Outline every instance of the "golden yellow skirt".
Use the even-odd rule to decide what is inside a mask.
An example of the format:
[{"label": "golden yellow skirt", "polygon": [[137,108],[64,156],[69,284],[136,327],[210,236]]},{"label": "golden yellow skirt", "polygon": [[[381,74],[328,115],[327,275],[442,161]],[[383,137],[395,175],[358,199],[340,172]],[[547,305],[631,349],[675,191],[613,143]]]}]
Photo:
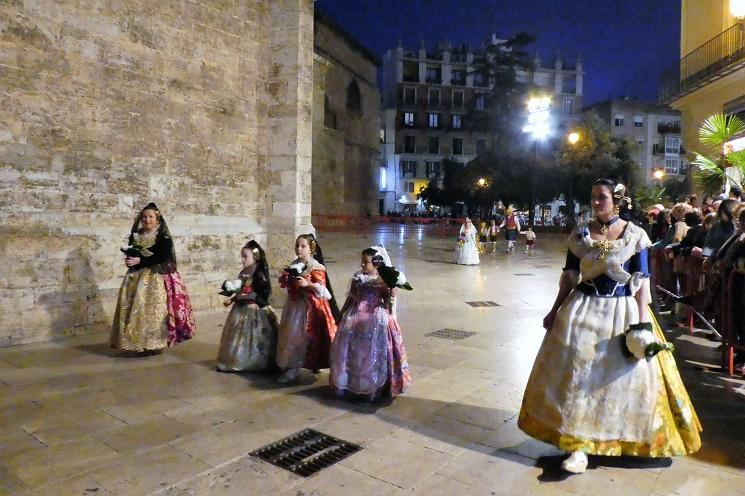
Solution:
[{"label": "golden yellow skirt", "polygon": [[112,329],[111,340],[111,346],[117,348],[129,351],[141,351],[160,350],[167,347],[168,332],[167,323],[168,314],[167,305],[167,294],[163,278],[155,269],[147,267],[133,272],[129,272],[125,275],[119,291],[117,304]]},{"label": "golden yellow skirt", "polygon": [[[570,405],[541,405],[547,396],[541,390],[542,374],[559,374],[569,378],[573,373],[562,369],[561,364],[539,363],[541,352],[537,359],[527,387],[517,425],[530,436],[567,451],[582,451],[588,454],[611,456],[624,455],[650,457],[682,456],[696,452],[701,446],[700,434],[702,427],[680,376],[672,352],[660,352],[652,361],[657,386],[656,395],[649,404],[654,406],[651,417],[643,412],[630,412],[625,419],[618,419],[618,422],[641,422],[648,426],[644,440],[596,438],[586,433],[593,431],[593,422],[598,423],[587,410],[580,415],[585,419],[578,421],[572,417],[574,413]],[[587,427],[582,436],[568,431],[566,425],[583,425]],[[652,316],[655,334],[661,342],[665,342],[665,338],[656,320]],[[624,398],[607,398],[607,402],[624,403]],[[597,424],[598,430],[602,430],[603,426]],[[628,395],[635,394],[628,390]]]}]

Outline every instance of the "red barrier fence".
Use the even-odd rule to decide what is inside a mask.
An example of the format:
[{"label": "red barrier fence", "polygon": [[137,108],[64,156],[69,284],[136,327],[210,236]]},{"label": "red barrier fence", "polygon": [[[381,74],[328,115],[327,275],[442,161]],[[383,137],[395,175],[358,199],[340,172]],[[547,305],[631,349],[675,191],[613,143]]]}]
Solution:
[{"label": "red barrier fence", "polygon": [[[693,332],[696,314],[706,319],[707,327],[713,319],[716,323],[715,327],[722,336],[722,345],[721,364],[730,376],[734,374],[734,360],[735,352],[745,352],[745,343],[740,343],[738,337],[744,324],[741,314],[745,315],[743,305],[743,291],[745,287],[745,274],[731,269],[720,273],[718,268],[706,270],[704,257],[696,255],[678,256],[677,261],[670,260],[663,249],[652,250],[651,265],[653,284],[668,292],[683,296],[685,304],[689,306],[688,320],[689,330]],[[714,302],[707,305],[707,300]]]}]

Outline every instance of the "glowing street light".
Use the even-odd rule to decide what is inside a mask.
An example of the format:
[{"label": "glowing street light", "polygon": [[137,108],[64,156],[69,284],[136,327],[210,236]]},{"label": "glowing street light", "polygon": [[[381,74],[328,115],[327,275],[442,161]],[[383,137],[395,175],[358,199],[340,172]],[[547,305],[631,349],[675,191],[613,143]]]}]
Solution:
[{"label": "glowing street light", "polygon": [[486,187],[487,183],[487,181],[485,178],[481,178],[477,180],[477,185],[482,188]]},{"label": "glowing street light", "polygon": [[740,21],[745,20],[745,0],[730,0],[730,13],[736,18]]},{"label": "glowing street light", "polygon": [[653,176],[655,179],[659,181],[663,179],[665,175],[665,171],[661,169],[658,169],[654,171]]},{"label": "glowing street light", "polygon": [[539,97],[532,97],[527,101],[528,119],[527,123],[523,128],[523,132],[530,133],[535,141],[543,141],[550,133],[549,123],[550,119],[551,96],[541,96]]},{"label": "glowing street light", "polygon": [[567,140],[569,144],[574,145],[578,143],[580,141],[581,137],[579,133],[577,132],[572,132],[568,135]]}]

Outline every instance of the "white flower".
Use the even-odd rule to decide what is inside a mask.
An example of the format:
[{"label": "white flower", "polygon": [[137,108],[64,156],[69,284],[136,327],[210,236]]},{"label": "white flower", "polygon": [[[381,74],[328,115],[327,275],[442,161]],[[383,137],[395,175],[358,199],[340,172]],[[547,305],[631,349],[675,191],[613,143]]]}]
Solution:
[{"label": "white flower", "polygon": [[226,280],[223,285],[223,287],[226,291],[233,292],[240,290],[242,287],[242,281],[241,279],[238,279],[234,280]]},{"label": "white flower", "polygon": [[302,273],[305,266],[305,264],[301,262],[297,262],[299,263],[291,264],[289,267],[290,269],[294,269],[296,272],[301,273]]},{"label": "white flower", "polygon": [[646,329],[640,329],[638,330],[631,330],[627,331],[625,341],[626,339],[626,346],[633,355],[639,359],[647,359],[646,350],[649,345],[658,342],[653,333],[653,332]]}]

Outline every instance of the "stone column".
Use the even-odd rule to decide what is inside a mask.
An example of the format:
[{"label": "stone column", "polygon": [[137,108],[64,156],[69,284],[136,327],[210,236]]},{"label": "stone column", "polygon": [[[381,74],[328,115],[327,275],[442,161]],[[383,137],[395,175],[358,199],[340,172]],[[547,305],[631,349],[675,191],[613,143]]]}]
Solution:
[{"label": "stone column", "polygon": [[266,252],[270,266],[275,269],[284,265],[294,255],[294,241],[298,234],[314,231],[311,224],[312,106],[313,96],[313,0],[273,0],[270,7],[269,18],[268,60],[269,72],[266,83],[267,145],[265,169],[266,201],[266,227],[267,235]]}]

